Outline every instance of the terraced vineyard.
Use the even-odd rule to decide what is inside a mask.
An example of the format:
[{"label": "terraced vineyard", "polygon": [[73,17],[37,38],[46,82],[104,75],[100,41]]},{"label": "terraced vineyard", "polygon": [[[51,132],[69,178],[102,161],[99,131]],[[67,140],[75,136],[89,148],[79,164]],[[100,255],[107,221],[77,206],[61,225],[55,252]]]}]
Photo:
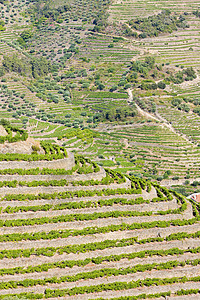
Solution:
[{"label": "terraced vineyard", "polygon": [[[0,70],[1,82],[0,117],[9,119],[14,125],[23,126],[34,138],[51,140],[98,161],[100,165],[113,167],[125,174],[133,173],[150,179],[164,180],[167,160],[173,173],[167,177],[171,181],[178,176],[184,183],[189,171],[191,181],[200,177],[198,160],[193,160],[193,156],[198,157],[199,132],[198,128],[199,120],[199,26],[198,3],[185,1],[172,3],[162,1],[157,3],[144,1],[99,1],[97,5],[94,1],[55,1],[46,6],[27,1],[2,1],[1,8],[2,29],[0,33],[1,65]],[[159,18],[159,13],[170,8],[172,18],[180,20],[182,26],[163,32],[162,31],[155,36],[140,37],[140,32],[133,27],[135,20],[139,18],[144,21],[149,16]],[[134,62],[141,62],[155,60],[154,65],[144,74],[135,74],[132,70]],[[171,104],[174,98],[182,98],[182,107],[173,107]],[[48,66],[49,70],[44,69],[43,73],[33,66],[39,65],[39,61]],[[90,130],[89,138],[80,138],[79,130]],[[194,67],[193,77],[185,77],[186,69]],[[189,163],[185,164],[185,154],[190,156]],[[151,168],[157,168],[157,173],[152,175]],[[122,132],[126,126],[130,126],[126,133]],[[160,129],[164,137],[158,139]],[[130,101],[130,89],[134,98]],[[149,127],[148,134],[145,127]],[[104,125],[111,122],[110,126]],[[171,122],[172,128],[168,127]],[[146,162],[141,164],[141,160]],[[149,115],[144,114],[148,111]]]},{"label": "terraced vineyard", "polygon": [[199,47],[200,10],[198,1],[94,0],[7,0],[0,2],[0,255],[0,299],[11,300],[41,299],[96,300],[126,300],[149,299],[187,300],[200,299],[200,277],[199,273],[200,257],[200,207],[198,202],[185,197],[200,191],[200,99],[200,64]]},{"label": "terraced vineyard", "polygon": [[[100,299],[125,299],[128,295],[130,299],[157,298],[165,296],[191,295],[199,293],[199,216],[199,207],[176,192],[171,191],[147,180],[137,178],[133,176],[125,177],[120,173],[107,169],[103,169],[89,160],[66,152],[64,159],[53,159],[46,169],[42,160],[37,162],[37,168],[30,167],[25,169],[25,161],[12,161],[17,167],[12,169],[8,167],[9,161],[1,163],[1,184],[0,188],[1,196],[0,272],[1,276],[0,289],[0,298],[3,299],[9,295],[17,295],[26,299]],[[53,151],[52,146],[45,146],[46,151]],[[57,168],[59,164],[65,168]]]}]

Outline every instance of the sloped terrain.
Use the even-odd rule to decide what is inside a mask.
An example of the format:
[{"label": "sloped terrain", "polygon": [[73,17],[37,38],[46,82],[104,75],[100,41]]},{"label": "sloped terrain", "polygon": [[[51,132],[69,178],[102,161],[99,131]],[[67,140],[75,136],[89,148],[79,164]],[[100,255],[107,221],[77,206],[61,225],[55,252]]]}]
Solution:
[{"label": "sloped terrain", "polygon": [[198,1],[185,1],[81,0],[32,1],[26,0],[1,0],[0,5],[0,260],[0,299],[14,300],[23,299],[67,299],[71,300],[110,299],[116,300],[161,299],[179,300],[200,299],[200,283],[199,204],[185,197],[195,192],[200,192],[200,142],[199,125],[200,121],[199,40],[200,11]]},{"label": "sloped terrain", "polygon": [[[16,19],[17,24],[5,19],[16,8],[14,4],[2,5],[2,9],[8,12],[1,16],[5,22],[6,31],[1,31],[3,67],[7,71],[3,73],[1,88],[1,117],[9,118],[14,124],[26,126],[30,135],[40,139],[50,139],[99,161],[100,165],[113,167],[125,174],[132,174],[161,181],[166,186],[166,178],[170,184],[183,184],[188,178],[192,182],[200,177],[198,159],[192,159],[199,157],[199,99],[199,74],[198,66],[199,20],[197,3],[185,3],[173,6],[168,2],[150,3],[143,1],[139,3],[131,1],[99,3],[84,1],[56,2],[54,6],[47,7],[26,2],[22,4],[19,0],[18,5],[24,9],[20,20]],[[171,28],[155,36],[140,38],[134,35],[135,30],[133,24],[139,17],[147,22],[148,16],[158,18],[160,11],[170,8],[172,18],[181,19],[181,27]],[[148,58],[156,63],[143,74],[132,71],[134,62],[141,64]],[[31,66],[40,58],[46,65],[50,64],[54,67],[41,73],[37,70],[31,73]],[[8,56],[16,63],[15,52],[20,57],[21,71],[17,71],[17,66],[12,69],[8,62]],[[165,138],[151,144],[151,137],[157,141],[160,130]],[[190,71],[193,66],[194,78],[188,77],[184,72]],[[130,125],[128,136],[124,138],[123,129]],[[135,135],[135,127],[141,129],[140,133]],[[188,164],[185,164],[185,155],[190,157]],[[147,140],[146,127],[149,127],[149,136]],[[129,90],[132,90],[133,98],[131,102]],[[170,165],[165,166],[170,154]],[[44,23],[41,18],[42,15],[47,18]],[[111,131],[117,131],[113,139]],[[53,17],[49,19],[50,9]],[[171,168],[171,174],[165,174]],[[29,61],[23,65],[28,57]],[[134,134],[136,139],[131,140]],[[129,140],[127,145],[125,138]]]},{"label": "sloped terrain", "polygon": [[[42,160],[37,160],[37,168],[23,169],[23,160],[15,161],[18,165],[16,169],[10,168],[1,169],[1,185],[0,189],[1,197],[0,272],[1,276],[0,289],[0,299],[15,294],[26,299],[108,299],[122,299],[129,295],[130,299],[157,298],[164,296],[198,293],[199,289],[199,238],[199,213],[198,206],[188,201],[181,195],[162,187],[155,183],[134,177],[125,177],[120,173],[107,169],[102,169],[96,164],[80,156],[75,156],[72,170],[52,168],[52,163],[56,164],[59,159],[50,161],[49,168],[43,168]],[[64,160],[70,165],[73,157],[69,152]]]}]

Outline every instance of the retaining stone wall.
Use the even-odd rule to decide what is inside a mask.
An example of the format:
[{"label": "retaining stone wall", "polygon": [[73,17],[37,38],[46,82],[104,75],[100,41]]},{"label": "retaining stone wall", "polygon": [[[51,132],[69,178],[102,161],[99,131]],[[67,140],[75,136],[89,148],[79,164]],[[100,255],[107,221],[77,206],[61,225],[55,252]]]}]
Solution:
[{"label": "retaining stone wall", "polygon": [[37,187],[26,187],[26,186],[14,188],[10,188],[6,187],[0,188],[0,194],[1,196],[5,196],[7,194],[34,194],[36,195],[40,193],[53,193],[57,192],[58,194],[59,192],[74,191],[84,190],[85,191],[94,190],[111,189],[124,188],[128,189],[131,188],[131,182],[127,179],[125,183],[119,184],[115,184],[115,183],[108,185],[85,186],[78,186],[52,187],[45,187],[41,186]]},{"label": "retaining stone wall", "polygon": [[41,181],[60,180],[65,179],[68,181],[78,181],[94,180],[99,180],[99,181],[106,176],[106,173],[104,169],[102,167],[101,170],[99,172],[95,173],[84,174],[66,175],[0,175],[0,181],[10,181],[14,180],[21,181],[25,181],[30,182],[35,180],[37,181]]},{"label": "retaining stone wall", "polygon": [[72,153],[68,152],[68,156],[67,158],[49,161],[42,160],[40,161],[0,161],[0,170],[7,169],[13,169],[17,168],[24,169],[38,168],[40,169],[44,168],[57,169],[61,169],[63,168],[67,170],[73,169],[71,168],[75,166],[75,163],[74,156]]},{"label": "retaining stone wall", "polygon": [[[29,241],[9,242],[0,242],[1,250],[8,249],[6,250],[13,249],[26,249],[34,247],[34,248],[49,247],[57,247],[65,245],[92,243],[95,242],[101,242],[107,240],[124,239],[138,236],[138,239],[144,239],[148,238],[162,236],[160,237],[165,237],[171,234],[175,233],[184,232],[193,233],[199,230],[200,223],[192,225],[188,226],[173,226],[165,228],[157,228],[143,229],[128,231],[123,231],[111,232],[104,234],[98,234],[85,236],[62,238],[64,239],[42,240]],[[195,247],[195,241],[193,238],[193,241],[188,240],[188,247],[190,248]],[[168,246],[174,242],[174,248],[180,244],[180,241],[167,242]],[[135,245],[134,248],[134,252],[141,251],[141,245]],[[151,246],[149,243],[149,249],[155,249],[155,243],[151,243]],[[165,243],[161,243],[161,249],[164,249]],[[142,249],[147,248],[147,244],[142,245]],[[195,240],[199,247],[199,239]],[[185,241],[181,241],[181,244],[185,244]]]},{"label": "retaining stone wall", "polygon": [[[20,212],[11,214],[7,213],[4,213],[0,215],[0,220],[4,220],[23,219],[33,218],[49,217],[53,217],[62,215],[66,214],[87,213],[101,212],[122,211],[127,211],[129,210],[141,212],[151,211],[155,212],[159,210],[160,211],[164,211],[170,209],[176,209],[179,207],[175,199],[174,200],[167,202],[161,203],[139,204],[128,206],[130,205],[125,205],[120,207],[116,206],[110,207],[105,207],[77,209],[67,209],[60,211],[61,210],[49,211],[44,211],[30,212],[32,211],[24,212]],[[2,204],[3,207],[10,206],[15,207],[16,201],[12,201],[3,206]],[[23,206],[29,206],[31,202],[25,201],[25,203],[23,203]],[[40,199],[39,202],[41,201]],[[38,206],[38,201],[37,204]]]}]

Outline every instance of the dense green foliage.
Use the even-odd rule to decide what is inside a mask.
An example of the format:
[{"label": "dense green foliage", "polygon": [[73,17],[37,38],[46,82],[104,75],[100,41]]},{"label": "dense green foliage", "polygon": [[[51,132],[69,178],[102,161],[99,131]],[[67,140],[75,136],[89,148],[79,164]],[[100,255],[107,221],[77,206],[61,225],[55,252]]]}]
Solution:
[{"label": "dense green foliage", "polygon": [[170,75],[170,76],[166,78],[166,80],[172,82],[176,84],[179,84],[185,81],[189,81],[194,79],[196,78],[196,74],[194,69],[192,68],[194,67],[189,67],[185,69],[182,69],[184,70],[178,72],[174,75]]},{"label": "dense green foliage", "polygon": [[21,75],[32,76],[35,78],[47,75],[52,70],[52,66],[48,60],[44,57],[40,58],[34,57],[30,59],[25,56],[20,57],[16,55],[11,56],[9,55],[5,55],[2,62],[3,66],[3,70],[6,72],[15,72],[20,74]]},{"label": "dense green foliage", "polygon": [[194,14],[194,15],[198,17],[200,17],[200,10],[198,9],[192,13]]},{"label": "dense green foliage", "polygon": [[173,106],[178,108],[180,110],[184,110],[182,111],[188,112],[190,111],[190,107],[185,103],[182,103],[182,99],[180,98],[175,98],[173,99],[172,100],[172,104]]},{"label": "dense green foliage", "polygon": [[106,120],[111,122],[116,121],[122,121],[127,120],[128,117],[134,117],[137,113],[135,109],[134,108],[127,105],[124,105],[124,107],[120,107],[118,108],[113,106],[108,109],[103,110],[98,112],[99,113],[95,115],[95,119],[99,121],[101,121]]},{"label": "dense green foliage", "polygon": [[102,24],[97,21],[102,22],[102,19],[106,19],[106,10],[111,2],[110,0],[103,0],[97,1],[93,0],[87,1],[82,0],[74,1],[73,0],[57,7],[54,6],[51,0],[46,1],[44,6],[42,0],[37,0],[34,4],[29,11],[32,17],[32,21],[39,25],[48,20],[49,22],[56,21],[57,23],[61,23],[65,20],[69,20],[70,17],[77,20],[80,19],[85,21],[88,17],[91,21],[95,19],[94,25],[96,23],[102,26]]},{"label": "dense green foliage", "polygon": [[157,36],[161,33],[170,33],[175,30],[179,28],[188,28],[188,25],[184,16],[180,15],[178,19],[174,14],[173,16],[169,10],[165,10],[158,14],[159,15],[150,16],[147,18],[139,18],[135,20],[134,19],[129,21],[129,25],[134,29],[142,32],[143,33],[139,34],[139,38],[145,38],[148,36],[152,37],[153,36]]},{"label": "dense green foliage", "polygon": [[[1,125],[3,126],[8,134],[4,136],[0,136],[0,143],[2,143],[2,144],[6,141],[10,143],[16,142],[22,140],[20,141],[25,141],[28,137],[28,135],[26,131],[22,129],[20,129],[16,127],[11,125],[10,122],[4,119],[1,119],[0,124]],[[15,133],[14,137],[13,134],[13,133]]]},{"label": "dense green foliage", "polygon": [[[171,82],[175,84],[179,84],[183,82],[192,80],[196,78],[196,74],[194,68],[190,67],[180,70],[176,72],[172,72],[166,69],[163,69],[161,65],[156,64],[155,58],[152,56],[148,56],[143,60],[136,60],[131,63],[130,72],[126,76],[126,81],[133,84],[134,86],[143,90],[148,90],[165,89],[167,84],[171,83]],[[160,82],[155,83],[156,80]],[[181,107],[182,110],[186,110],[185,109]],[[162,80],[160,79],[165,78]],[[139,100],[144,101],[145,100]]]}]

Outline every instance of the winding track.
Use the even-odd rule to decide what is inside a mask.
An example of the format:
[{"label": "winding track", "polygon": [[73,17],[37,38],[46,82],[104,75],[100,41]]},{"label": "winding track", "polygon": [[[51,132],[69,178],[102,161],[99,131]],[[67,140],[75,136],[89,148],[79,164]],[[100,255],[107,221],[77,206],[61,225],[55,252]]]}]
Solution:
[{"label": "winding track", "polygon": [[[163,125],[169,129],[171,131],[177,135],[181,137],[186,140],[186,141],[192,145],[194,145],[194,143],[189,140],[187,136],[179,133],[175,130],[171,124],[167,122],[167,120],[162,117],[158,112],[156,112],[156,116],[154,116],[151,114],[147,112],[142,109],[135,103],[134,103],[137,109],[140,114],[141,115],[147,118],[153,119],[154,120],[158,122],[162,122],[162,126]],[[129,96],[128,100],[128,104],[129,103],[133,102],[133,97],[132,90],[130,89],[127,90]]]}]

